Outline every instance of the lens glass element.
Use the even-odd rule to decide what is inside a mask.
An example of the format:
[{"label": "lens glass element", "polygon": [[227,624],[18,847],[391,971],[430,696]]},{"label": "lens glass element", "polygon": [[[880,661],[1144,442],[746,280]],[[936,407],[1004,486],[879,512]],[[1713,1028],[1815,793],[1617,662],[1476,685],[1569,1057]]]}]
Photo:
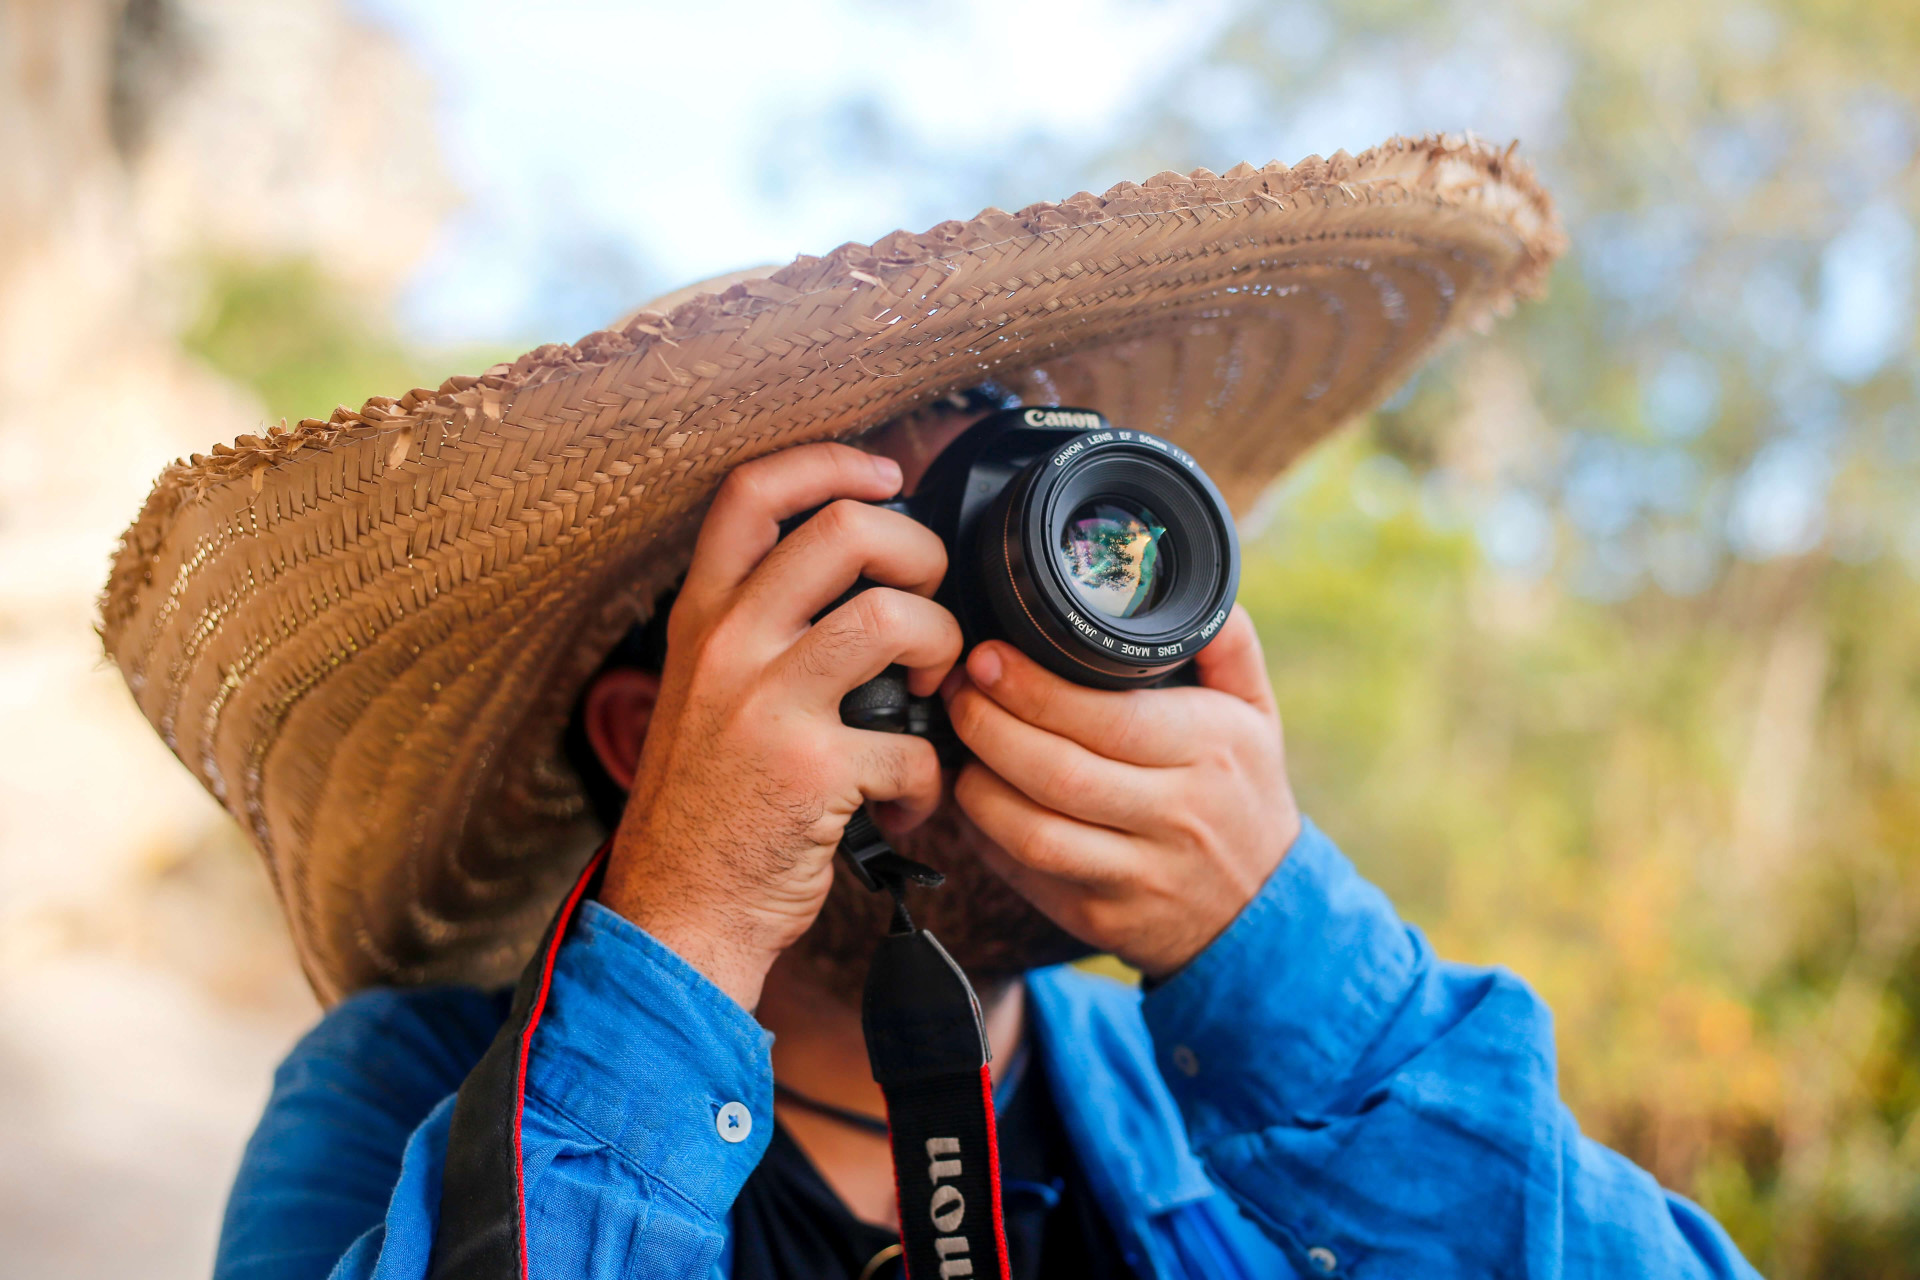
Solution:
[{"label": "lens glass element", "polygon": [[1152,510],[1135,500],[1101,497],[1084,502],[1071,513],[1061,530],[1059,548],[1063,566],[1073,592],[1085,607],[1108,617],[1126,619],[1149,610],[1165,596],[1168,577],[1160,550],[1165,526]]}]

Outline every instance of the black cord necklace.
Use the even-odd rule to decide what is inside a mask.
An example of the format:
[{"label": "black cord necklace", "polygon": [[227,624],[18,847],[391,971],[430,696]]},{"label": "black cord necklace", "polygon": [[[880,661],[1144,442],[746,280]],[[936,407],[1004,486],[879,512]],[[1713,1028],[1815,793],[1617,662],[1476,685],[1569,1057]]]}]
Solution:
[{"label": "black cord necklace", "polygon": [[837,1106],[805,1095],[776,1080],[774,1087],[776,1097],[799,1109],[813,1113],[855,1129],[884,1138],[890,1135],[889,1124],[885,1118]]},{"label": "black cord necklace", "polygon": [[[774,1090],[776,1097],[795,1107],[876,1136],[888,1137],[891,1133],[886,1118],[837,1106],[811,1097],[776,1080]],[[1023,1042],[1009,1062],[1001,1080],[995,1088],[996,1099],[1003,1099],[1018,1089],[1026,1070],[1029,1058],[1029,1046]]]}]

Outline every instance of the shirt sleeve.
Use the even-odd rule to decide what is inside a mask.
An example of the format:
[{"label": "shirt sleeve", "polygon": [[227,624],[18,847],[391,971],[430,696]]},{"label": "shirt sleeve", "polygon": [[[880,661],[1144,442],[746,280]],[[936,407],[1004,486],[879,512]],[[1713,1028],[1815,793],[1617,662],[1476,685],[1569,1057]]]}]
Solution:
[{"label": "shirt sleeve", "polygon": [[[558,953],[545,1009],[529,1050],[520,1137],[530,1277],[643,1280],[712,1275],[724,1253],[730,1207],[766,1149],[772,1130],[771,1038],[748,1013],[669,949],[613,911],[588,901]],[[429,1269],[453,1101],[449,1097],[411,1137],[383,1219],[350,1244],[332,1274],[340,1280],[419,1280]]]},{"label": "shirt sleeve", "polygon": [[381,1221],[398,1178],[409,1137],[440,1101],[452,1094],[489,1044],[504,1015],[505,1001],[465,987],[365,991],[337,1005],[300,1041],[277,1071],[268,1104],[245,1150],[227,1205],[214,1267],[215,1280],[319,1280],[330,1272],[350,1243]]},{"label": "shirt sleeve", "polygon": [[1669,1192],[1628,1160],[1584,1137],[1558,1094],[1551,1012],[1515,974],[1445,963],[1310,822],[1267,884],[1219,939],[1144,999],[1144,1012],[1159,1064],[1186,1120],[1194,1145],[1216,1179],[1285,1249],[1304,1275],[1463,1277],[1756,1277],[1724,1231],[1696,1205]]}]

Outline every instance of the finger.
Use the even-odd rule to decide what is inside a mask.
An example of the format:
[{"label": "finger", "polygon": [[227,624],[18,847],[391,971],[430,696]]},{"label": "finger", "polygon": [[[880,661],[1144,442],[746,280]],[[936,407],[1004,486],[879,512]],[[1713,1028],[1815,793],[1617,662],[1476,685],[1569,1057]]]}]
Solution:
[{"label": "finger", "polygon": [[968,656],[966,672],[970,682],[1019,719],[1089,749],[1109,759],[1138,765],[1161,766],[1187,763],[1194,754],[1190,742],[1191,709],[1181,705],[1188,690],[1135,689],[1118,691],[1093,689],[1073,683],[1044,668],[1006,642],[992,641],[977,645]]},{"label": "finger", "polygon": [[685,591],[724,592],[737,587],[778,542],[780,521],[838,497],[878,502],[897,493],[902,477],[897,463],[843,444],[825,442],[796,447],[749,461],[734,469],[721,485],[703,523],[689,567]]},{"label": "finger", "polygon": [[960,655],[962,640],[959,624],[948,610],[932,601],[894,588],[874,587],[860,593],[818,621],[776,660],[770,675],[809,703],[836,707],[847,692],[896,662],[909,668],[909,689],[923,695],[933,691]]},{"label": "finger", "polygon": [[925,821],[938,807],[942,797],[942,778],[937,753],[928,740],[905,734],[882,734],[844,728],[843,750],[847,758],[856,761],[856,782],[864,799],[886,805],[890,828],[907,831]]},{"label": "finger", "polygon": [[945,546],[938,534],[906,515],[859,502],[842,500],[830,503],[801,525],[766,556],[741,587],[740,601],[785,636],[805,625],[862,577],[919,595],[931,596],[948,567]]},{"label": "finger", "polygon": [[1277,716],[1277,708],[1256,629],[1244,607],[1236,604],[1217,635],[1194,659],[1202,685],[1235,696],[1267,714]]},{"label": "finger", "polygon": [[1129,831],[1138,830],[1155,810],[1160,789],[1151,769],[1120,762],[1089,750],[1076,742],[1023,720],[969,684],[959,688],[949,700],[948,711],[955,731],[982,764],[1039,805],[1076,819]]},{"label": "finger", "polygon": [[[1076,905],[1090,895],[1090,887],[1077,881],[1039,871],[1015,858],[989,839],[980,839],[975,853],[985,866],[1018,894],[1069,933],[1074,933]],[[975,784],[970,784],[969,791],[976,805],[984,802],[972,792]]]},{"label": "finger", "polygon": [[1080,821],[1038,804],[978,760],[964,767],[954,784],[954,800],[973,823],[1019,870],[1003,869],[1017,889],[1036,886],[1038,877],[1083,886],[1116,885],[1126,880],[1138,855],[1135,845],[1122,833],[1094,824]]}]

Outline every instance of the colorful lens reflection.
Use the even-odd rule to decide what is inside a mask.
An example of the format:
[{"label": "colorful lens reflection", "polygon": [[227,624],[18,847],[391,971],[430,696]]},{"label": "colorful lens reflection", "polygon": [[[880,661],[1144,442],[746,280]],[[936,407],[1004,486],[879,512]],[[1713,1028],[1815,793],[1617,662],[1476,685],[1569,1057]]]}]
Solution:
[{"label": "colorful lens reflection", "polygon": [[1075,595],[1086,608],[1110,618],[1127,619],[1152,608],[1165,594],[1166,575],[1163,571],[1160,542],[1166,528],[1153,511],[1140,504],[1123,499],[1101,498],[1084,503],[1072,513],[1062,530],[1060,540],[1062,562]]}]

